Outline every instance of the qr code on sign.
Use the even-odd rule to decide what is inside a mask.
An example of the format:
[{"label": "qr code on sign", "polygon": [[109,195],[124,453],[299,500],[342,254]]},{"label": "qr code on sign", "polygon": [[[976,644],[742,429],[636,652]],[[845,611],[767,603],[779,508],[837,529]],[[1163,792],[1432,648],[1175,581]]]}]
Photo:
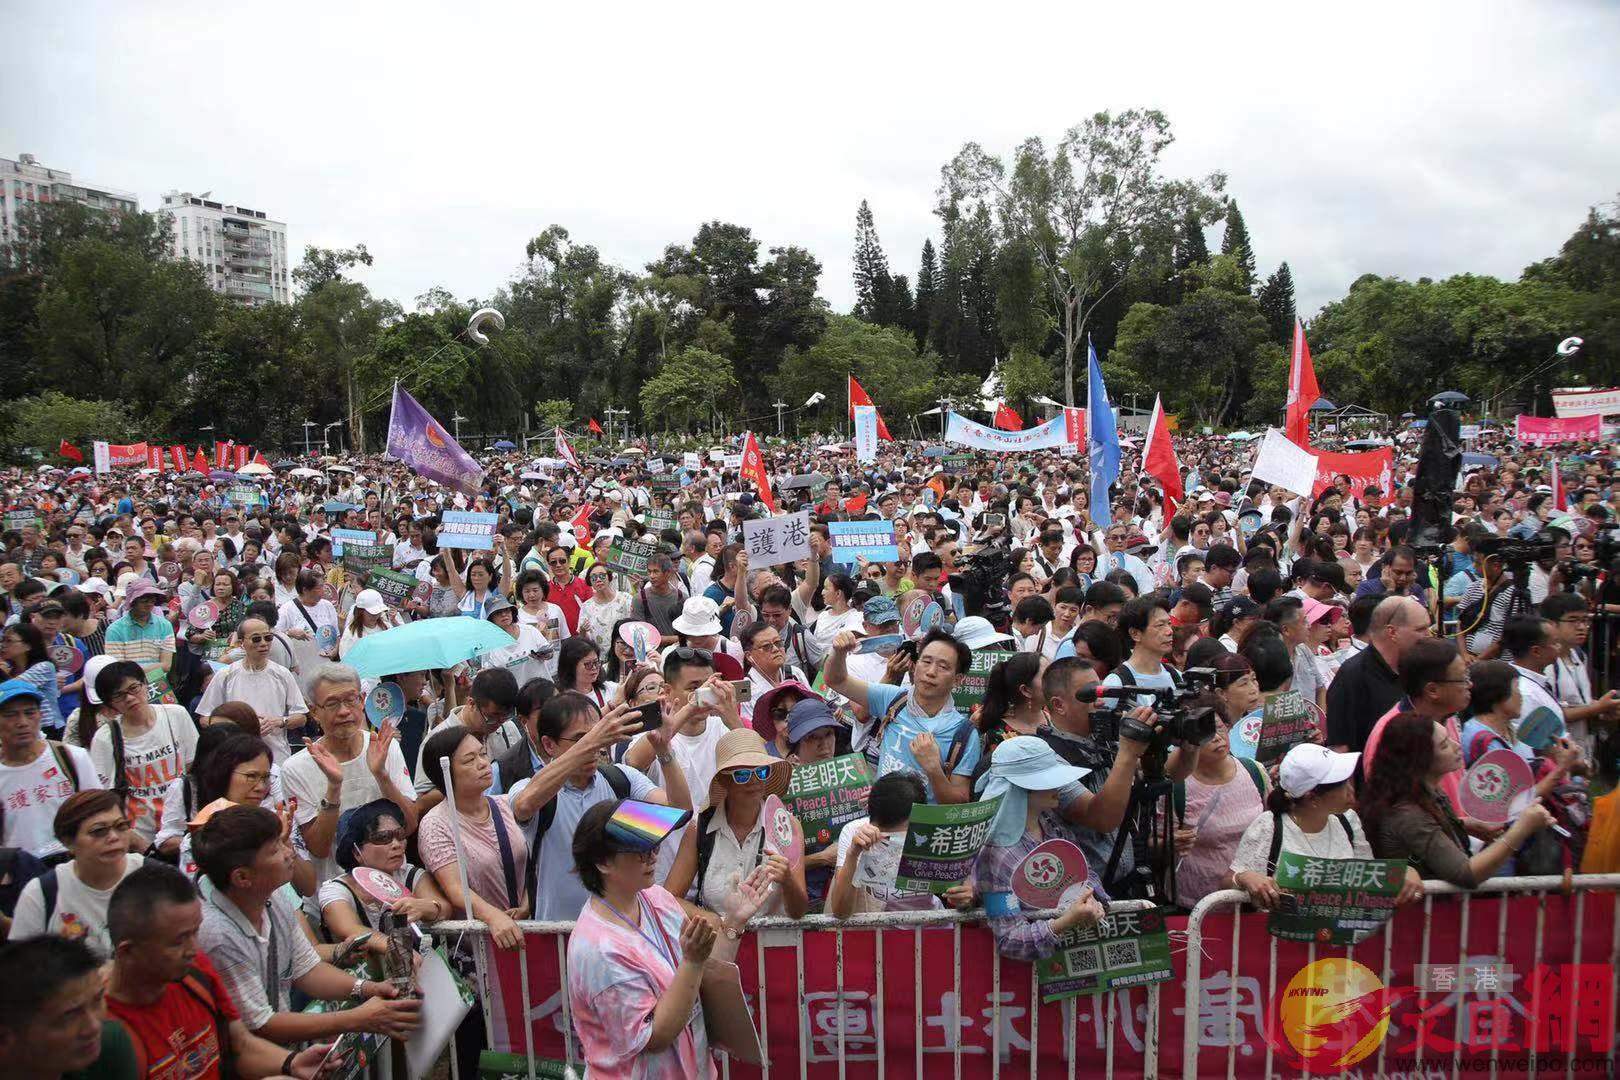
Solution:
[{"label": "qr code on sign", "polygon": [[1102,970],[1101,955],[1098,946],[1091,945],[1070,950],[1068,956],[1069,967],[1071,974],[1078,975],[1093,974]]},{"label": "qr code on sign", "polygon": [[1141,962],[1140,953],[1137,941],[1132,939],[1105,943],[1103,945],[1106,966],[1111,969],[1137,965]]}]

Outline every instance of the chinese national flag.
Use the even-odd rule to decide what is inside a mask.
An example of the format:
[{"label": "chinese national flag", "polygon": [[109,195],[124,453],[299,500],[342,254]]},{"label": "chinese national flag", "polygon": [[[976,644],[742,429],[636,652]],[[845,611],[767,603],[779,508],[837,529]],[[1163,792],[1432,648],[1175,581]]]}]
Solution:
[{"label": "chinese national flag", "polygon": [[777,512],[777,504],[773,495],[762,455],[752,431],[746,433],[740,472],[741,476],[754,482],[761,500],[772,513]]},{"label": "chinese national flag", "polygon": [[268,463],[262,454],[262,452],[255,451],[252,456],[252,463],[268,467]]},{"label": "chinese national flag", "polygon": [[169,448],[169,454],[174,464],[175,470],[182,472],[186,470],[188,462],[186,448],[180,444]]},{"label": "chinese national flag", "polygon": [[1296,319],[1289,375],[1285,432],[1286,438],[1309,450],[1309,434],[1308,415],[1311,406],[1321,397],[1302,324]]},{"label": "chinese national flag", "polygon": [[588,430],[599,437],[603,434],[603,430],[597,421],[591,417],[588,424]]},{"label": "chinese national flag", "polygon": [[59,446],[59,455],[66,459],[78,463],[82,463],[84,459],[82,451],[69,441],[64,439]]},{"label": "chinese national flag", "polygon": [[868,497],[864,494],[859,494],[844,501],[844,508],[847,513],[854,514],[861,514],[866,512],[868,504]]},{"label": "chinese national flag", "polygon": [[1168,425],[1163,412],[1161,399],[1156,395],[1153,411],[1143,452],[1143,470],[1158,481],[1165,495],[1165,508],[1166,518],[1174,516],[1176,508],[1185,496],[1178,460],[1172,445]]},{"label": "chinese national flag", "polygon": [[[864,389],[853,376],[849,376],[848,381],[849,411],[849,419],[854,420],[854,409],[856,405],[869,406],[875,405]],[[879,439],[886,441],[893,441],[880,413],[877,416],[877,427]]]},{"label": "chinese national flag", "polygon": [[1004,430],[1013,431],[1019,431],[1023,429],[1023,422],[1019,414],[1004,402],[998,402],[993,422],[994,427]]},{"label": "chinese national flag", "polygon": [[202,448],[200,446],[196,451],[191,463],[191,469],[196,472],[201,473],[208,473],[207,459]]},{"label": "chinese national flag", "polygon": [[571,519],[571,523],[576,542],[579,546],[588,548],[591,542],[592,534],[589,521],[590,503],[583,503]]}]

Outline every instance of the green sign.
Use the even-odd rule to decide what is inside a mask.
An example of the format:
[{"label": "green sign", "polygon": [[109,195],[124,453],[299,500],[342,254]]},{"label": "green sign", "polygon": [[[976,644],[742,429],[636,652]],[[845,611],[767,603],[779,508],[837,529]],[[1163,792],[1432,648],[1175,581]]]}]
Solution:
[{"label": "green sign", "polygon": [[996,664],[1015,656],[1017,652],[1001,649],[982,649],[973,651],[968,671],[952,694],[956,708],[966,714],[973,706],[981,703],[985,695],[989,674]]},{"label": "green sign", "polygon": [[649,489],[653,491],[677,491],[681,485],[679,475],[673,472],[649,476]]},{"label": "green sign", "polygon": [[659,552],[659,544],[625,538],[616,538],[610,545],[607,557],[607,565],[614,571],[634,577],[646,576],[648,559]]},{"label": "green sign", "polygon": [[422,581],[411,574],[380,568],[373,568],[367,574],[364,586],[378,591],[386,605],[397,608],[401,607],[415,595],[421,593],[424,600],[431,588],[430,584]]},{"label": "green sign", "polygon": [[392,559],[392,551],[387,545],[377,544],[362,544],[351,541],[345,541],[341,558],[341,565],[345,569],[365,576],[374,569],[390,567]]},{"label": "green sign", "polygon": [[806,850],[812,853],[825,848],[836,839],[845,825],[866,815],[868,798],[873,777],[870,765],[863,754],[848,754],[821,762],[796,766],[793,770],[784,803],[802,824]]},{"label": "green sign", "polygon": [[970,453],[949,454],[943,458],[943,467],[949,471],[957,472],[969,469],[975,464],[975,456]]},{"label": "green sign", "polygon": [[9,531],[21,531],[24,527],[40,527],[43,521],[36,510],[28,508],[7,510],[4,515],[4,530]]},{"label": "green sign", "polygon": [[268,500],[261,490],[255,485],[248,484],[230,486],[223,492],[223,498],[226,503],[244,508],[250,508],[268,505]]},{"label": "green sign", "polygon": [[505,1054],[485,1049],[480,1055],[478,1080],[528,1080],[532,1063],[535,1077],[539,1080],[558,1080],[583,1074],[585,1065],[576,1063],[571,1071],[564,1061],[537,1057],[533,1059],[521,1054]]},{"label": "green sign", "polygon": [[960,804],[914,804],[895,880],[895,889],[900,892],[941,894],[966,880],[971,874],[973,863],[987,841],[993,820],[1001,802],[1001,795],[992,799]]},{"label": "green sign", "polygon": [[1169,937],[1162,909],[1110,913],[1093,926],[1069,930],[1058,938],[1058,949],[1037,966],[1037,980],[1043,1003],[1165,981],[1173,977]]},{"label": "green sign", "polygon": [[1279,761],[1293,745],[1312,741],[1321,728],[1321,718],[1316,706],[1297,691],[1287,691],[1274,696],[1264,704],[1255,760],[1264,765]]},{"label": "green sign", "polygon": [[[1391,916],[1406,873],[1406,860],[1346,859],[1323,859],[1285,851],[1279,857],[1275,877],[1276,884],[1284,893],[1278,906],[1268,918],[1268,930],[1275,938],[1338,945],[1355,944],[1374,934]],[[1340,822],[1330,821],[1326,828],[1337,829]]]},{"label": "green sign", "polygon": [[645,524],[650,531],[657,533],[665,529],[671,529],[676,527],[676,517],[672,510],[661,508],[647,510],[645,517]]}]

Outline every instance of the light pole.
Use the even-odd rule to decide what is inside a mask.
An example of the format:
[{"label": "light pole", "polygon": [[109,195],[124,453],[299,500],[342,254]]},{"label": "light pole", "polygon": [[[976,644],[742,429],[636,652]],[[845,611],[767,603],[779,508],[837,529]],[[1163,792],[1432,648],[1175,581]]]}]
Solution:
[{"label": "light pole", "polygon": [[462,421],[467,419],[458,413],[451,418],[454,426],[454,433],[456,441],[459,443],[460,439],[459,426]]},{"label": "light pole", "polygon": [[784,432],[783,410],[786,408],[786,403],[780,400],[772,406],[776,409],[778,417],[778,436],[783,438]]},{"label": "light pole", "polygon": [[610,408],[604,409],[604,413],[609,419],[608,438],[611,442],[613,438],[613,420],[615,416],[619,417],[623,426],[623,436],[627,442],[629,436],[628,421],[629,410],[624,408]]},{"label": "light pole", "polygon": [[342,433],[341,429],[343,421],[339,420],[327,424],[323,429],[323,449],[330,451],[330,432],[333,427],[339,428],[340,438],[340,444],[339,451],[341,454],[342,446]]},{"label": "light pole", "polygon": [[951,403],[949,399],[944,397],[937,399],[937,403],[940,409],[941,421],[941,436],[942,440],[945,438],[948,419],[948,411]]},{"label": "light pole", "polygon": [[310,429],[315,426],[319,426],[314,422],[306,419],[303,424],[306,446],[306,457],[310,455],[311,446],[310,445]]}]

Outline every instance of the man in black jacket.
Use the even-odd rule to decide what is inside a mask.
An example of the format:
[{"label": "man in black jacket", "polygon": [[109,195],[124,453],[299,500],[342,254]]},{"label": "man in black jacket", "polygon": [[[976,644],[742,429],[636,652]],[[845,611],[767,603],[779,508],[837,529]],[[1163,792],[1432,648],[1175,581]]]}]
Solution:
[{"label": "man in black jacket", "polygon": [[1327,690],[1327,743],[1340,752],[1361,752],[1375,723],[1404,696],[1398,673],[1399,657],[1404,650],[1430,633],[1429,613],[1421,604],[1409,597],[1391,596],[1380,602],[1373,615],[1367,636],[1369,646],[1344,663]]}]

